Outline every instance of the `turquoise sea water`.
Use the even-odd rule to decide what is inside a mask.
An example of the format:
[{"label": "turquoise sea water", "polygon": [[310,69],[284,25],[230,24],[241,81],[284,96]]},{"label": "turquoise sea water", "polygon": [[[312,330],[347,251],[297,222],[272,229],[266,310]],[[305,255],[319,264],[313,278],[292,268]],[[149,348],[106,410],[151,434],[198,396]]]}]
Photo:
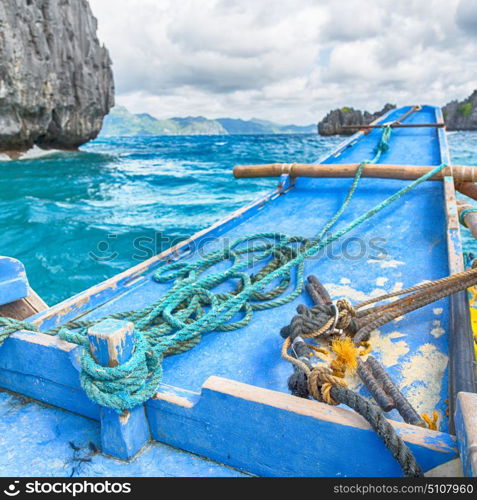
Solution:
[{"label": "turquoise sea water", "polygon": [[[99,139],[85,146],[80,153],[58,153],[35,159],[0,163],[0,254],[18,258],[25,264],[32,287],[51,305],[91,286],[167,248],[256,198],[276,185],[276,179],[256,180],[234,180],[231,170],[235,164],[273,162],[311,162],[324,155],[340,142],[341,138],[322,138],[316,135],[277,135],[273,136],[208,136]],[[477,133],[452,133],[448,137],[455,164],[477,164]]]}]

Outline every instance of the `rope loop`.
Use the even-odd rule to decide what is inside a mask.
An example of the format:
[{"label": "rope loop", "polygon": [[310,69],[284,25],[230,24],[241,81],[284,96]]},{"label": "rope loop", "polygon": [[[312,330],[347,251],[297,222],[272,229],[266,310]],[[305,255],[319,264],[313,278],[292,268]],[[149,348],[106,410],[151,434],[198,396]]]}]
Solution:
[{"label": "rope loop", "polygon": [[350,326],[351,322],[356,316],[357,314],[355,309],[351,303],[348,299],[341,299],[337,301],[336,305],[338,309],[339,313],[339,317],[337,327],[342,330],[346,330]]},{"label": "rope loop", "polygon": [[308,377],[308,388],[311,396],[318,401],[322,401],[335,406],[340,404],[333,400],[330,394],[331,388],[334,386],[338,386],[347,387],[344,379],[333,374],[333,372],[327,365],[319,365],[311,371]]},{"label": "rope loop", "polygon": [[82,345],[81,364],[81,384],[88,397],[100,405],[111,408],[121,413],[138,405],[151,398],[155,393],[162,377],[162,354],[158,348],[152,348],[142,334],[137,334],[137,343],[130,359],[124,363],[114,367],[105,367],[97,363],[90,351],[85,333],[72,333],[62,329],[59,336],[64,340]]}]

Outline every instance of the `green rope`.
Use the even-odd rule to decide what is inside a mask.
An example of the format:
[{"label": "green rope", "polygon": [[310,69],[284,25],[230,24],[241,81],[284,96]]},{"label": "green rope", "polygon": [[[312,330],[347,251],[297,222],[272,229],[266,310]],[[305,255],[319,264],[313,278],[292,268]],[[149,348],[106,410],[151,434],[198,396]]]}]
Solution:
[{"label": "green rope", "polygon": [[9,336],[17,331],[22,330],[37,331],[38,329],[36,326],[28,322],[18,320],[10,318],[4,317],[0,317],[0,327],[2,327],[0,330],[0,347]]},{"label": "green rope", "polygon": [[[373,216],[443,169],[446,165],[441,165],[391,196],[334,234],[329,233],[348,206],[356,190],[365,165],[378,162],[382,154],[388,150],[391,128],[385,127],[373,159],[360,164],[346,197],[338,211],[313,239],[276,233],[260,233],[240,238],[225,249],[211,253],[193,263],[179,262],[162,265],[154,275],[156,281],[162,283],[174,281],[173,286],[159,301],[144,309],[111,315],[107,318],[122,319],[134,322],[139,341],[131,359],[126,363],[116,367],[103,367],[97,364],[87,348],[87,329],[98,321],[72,321],[47,333],[58,334],[62,339],[84,346],[81,362],[81,385],[93,401],[121,412],[142,403],[153,396],[161,380],[163,357],[188,351],[199,342],[203,334],[212,331],[229,331],[241,328],[249,324],[255,311],[274,308],[291,302],[302,293],[304,285],[304,264],[307,259]],[[220,285],[229,287],[229,291],[211,291]],[[293,290],[285,294],[293,282]],[[215,266],[227,268],[214,271]]]}]

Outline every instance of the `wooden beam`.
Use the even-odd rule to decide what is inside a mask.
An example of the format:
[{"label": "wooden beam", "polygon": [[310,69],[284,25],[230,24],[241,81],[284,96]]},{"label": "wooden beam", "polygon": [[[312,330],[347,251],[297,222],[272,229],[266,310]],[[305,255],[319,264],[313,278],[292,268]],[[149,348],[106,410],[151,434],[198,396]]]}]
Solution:
[{"label": "wooden beam", "polygon": [[[167,387],[161,387],[153,400],[149,400],[146,404],[152,436],[156,440],[260,476],[349,476],[371,476],[386,477],[403,475],[400,468],[384,444],[363,418],[353,411],[217,377],[211,377],[205,382],[200,395]],[[389,420],[390,422],[415,455],[418,462],[425,472],[457,457],[454,438],[448,434]]]},{"label": "wooden beam", "polygon": [[348,130],[353,129],[368,129],[383,128],[387,126],[394,128],[421,128],[426,127],[437,128],[441,128],[445,127],[445,123],[426,123],[404,124],[397,122],[396,123],[386,124],[370,125],[372,124],[366,125],[344,125],[340,128]]},{"label": "wooden beam", "polygon": [[462,392],[458,394],[455,419],[458,442],[465,477],[477,477],[477,394]]},{"label": "wooden beam", "polygon": [[28,295],[29,285],[24,266],[19,260],[10,257],[0,256],[0,305],[3,305],[24,298]]},{"label": "wooden beam", "polygon": [[[146,403],[147,414],[152,435],[154,439],[253,473],[263,475],[335,475],[337,470],[348,475],[375,475],[380,476],[401,475],[400,468],[367,423],[355,412],[295,397],[287,394],[214,377],[206,382],[200,394],[162,385],[154,399]],[[10,390],[99,421],[101,409],[87,397],[80,385],[77,360],[82,348],[48,335],[22,331],[12,335],[0,349],[0,386]],[[390,421],[397,431],[412,450],[423,469],[427,471],[457,457],[454,438],[448,434]]]},{"label": "wooden beam", "polygon": [[[113,409],[106,407],[101,407],[100,413],[101,431],[101,443],[103,453],[124,460],[128,460],[138,453],[150,439],[149,427],[146,416],[144,404],[127,411],[120,415]],[[135,348],[137,339],[134,330],[134,323],[126,321],[107,319],[95,325],[88,330],[88,336],[91,353],[95,359],[101,366],[116,367],[126,362],[130,359]]]},{"label": "wooden beam", "polygon": [[[475,383],[474,366],[473,334],[470,319],[468,294],[466,290],[449,296],[450,308],[450,316],[448,348],[449,363],[448,372],[449,432],[454,433],[455,429],[454,422],[454,414],[458,392],[474,392],[476,387]],[[459,217],[453,177],[445,177],[444,182],[444,193],[449,271],[452,274],[463,272],[465,268],[463,257],[462,242],[460,236]]]},{"label": "wooden beam", "polygon": [[[398,118],[392,123],[397,124],[399,124],[400,123],[416,112],[421,110],[423,106],[419,105],[413,105],[411,109]],[[370,125],[375,125],[376,123],[372,122],[374,123],[370,123]]]},{"label": "wooden beam", "polygon": [[[354,177],[360,164],[355,163],[349,164],[308,164],[296,163],[290,164],[275,163],[259,165],[239,165],[234,168],[233,173],[236,178],[247,178],[278,177],[285,174],[295,177],[326,178],[349,178]],[[435,166],[427,166],[380,164],[366,164],[363,170],[363,177],[400,179],[405,180],[416,180],[437,167]],[[431,178],[431,180],[441,180],[446,176],[452,176],[456,182],[477,182],[477,168],[473,166],[450,166],[445,168]]]},{"label": "wooden beam", "polygon": [[34,290],[30,289],[27,297],[11,302],[11,303],[0,306],[0,316],[23,320],[31,316],[48,309],[48,306]]}]

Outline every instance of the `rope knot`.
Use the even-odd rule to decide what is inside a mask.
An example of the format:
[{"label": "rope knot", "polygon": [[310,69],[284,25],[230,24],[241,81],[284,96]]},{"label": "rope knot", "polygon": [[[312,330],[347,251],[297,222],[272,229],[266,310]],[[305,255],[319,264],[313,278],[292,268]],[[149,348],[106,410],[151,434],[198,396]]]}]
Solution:
[{"label": "rope knot", "polygon": [[337,323],[337,327],[342,330],[346,330],[350,325],[352,321],[356,316],[356,311],[350,301],[346,299],[341,299],[337,301],[336,305],[338,309],[339,313],[339,318]]},{"label": "rope knot", "polygon": [[313,398],[319,401],[323,401],[331,405],[338,405],[338,403],[331,398],[331,390],[334,385],[346,387],[346,384],[343,378],[336,376],[330,368],[322,365],[314,368],[310,373],[308,377],[308,389]]},{"label": "rope knot", "polygon": [[81,384],[88,397],[100,405],[114,409],[119,413],[132,409],[154,396],[162,376],[162,352],[159,347],[153,348],[142,334],[138,331],[138,341],[131,357],[128,361],[115,367],[105,367],[96,362],[88,347],[88,343],[84,334],[62,330],[59,334],[61,339],[83,345],[83,351],[81,357]]}]

